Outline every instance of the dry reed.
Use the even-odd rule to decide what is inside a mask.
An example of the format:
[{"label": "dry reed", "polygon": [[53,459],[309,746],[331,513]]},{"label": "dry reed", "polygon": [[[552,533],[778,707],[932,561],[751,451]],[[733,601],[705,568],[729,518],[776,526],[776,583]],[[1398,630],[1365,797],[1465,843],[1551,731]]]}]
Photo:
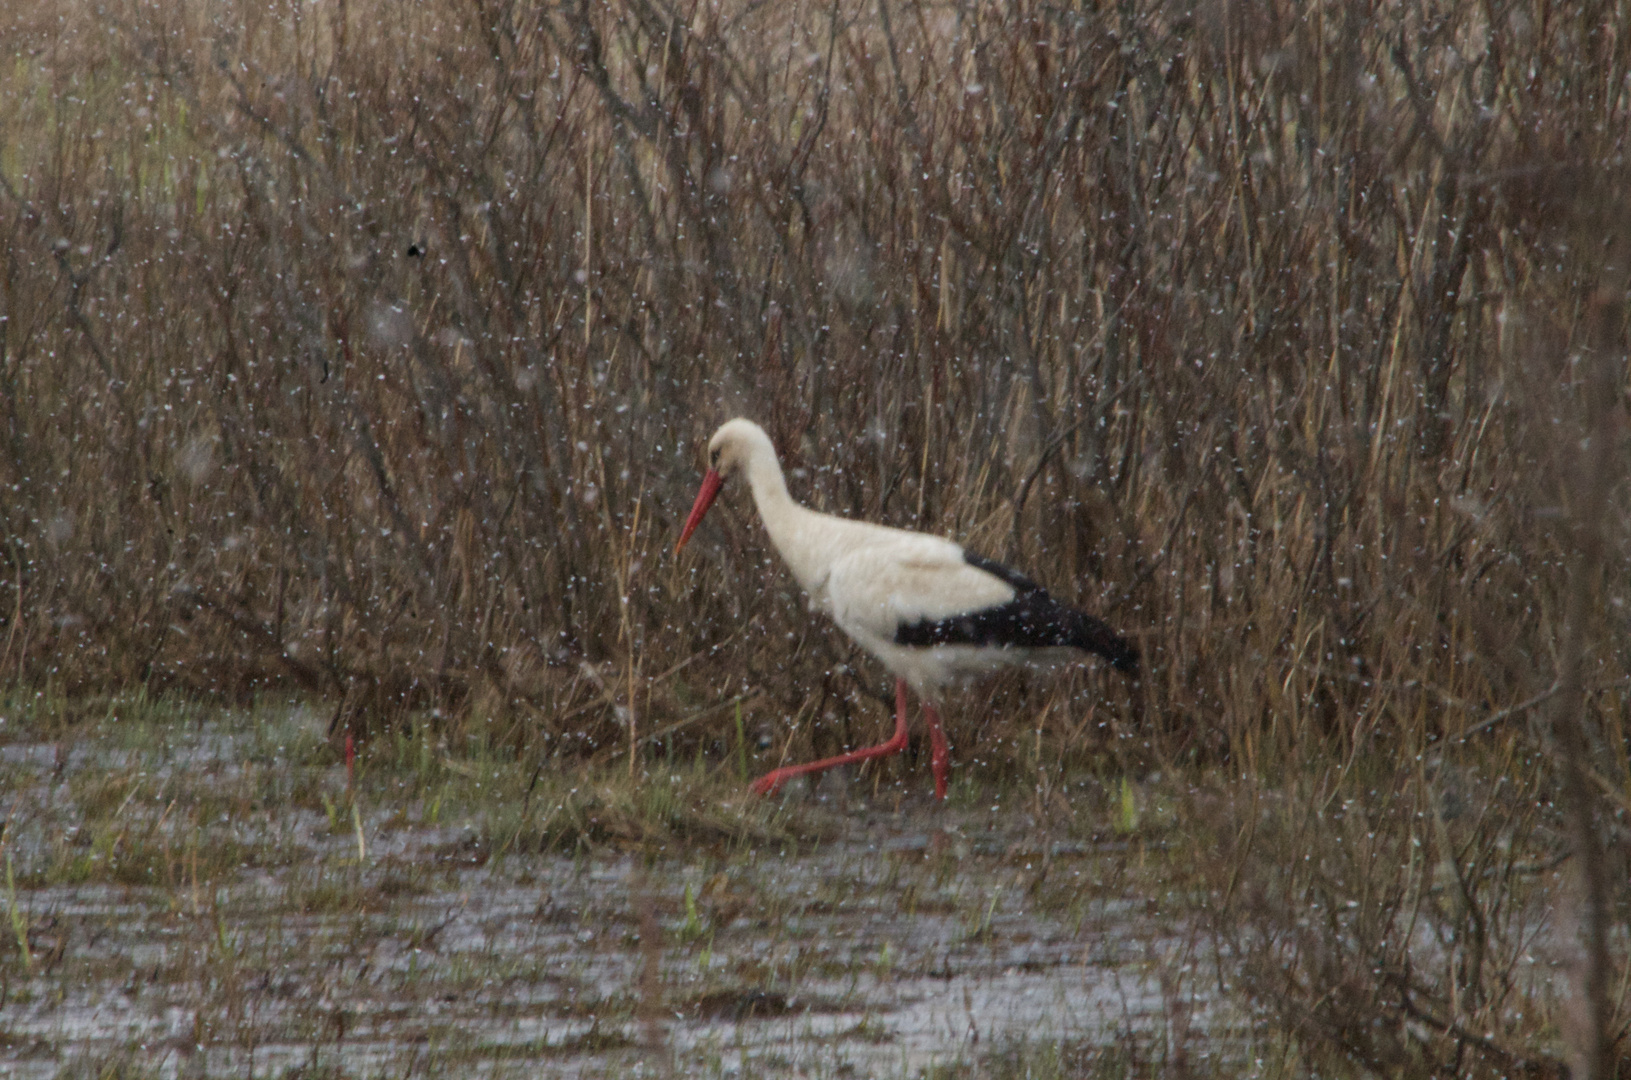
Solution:
[{"label": "dry reed", "polygon": [[[865,738],[882,724],[880,673],[807,615],[740,498],[679,562],[668,554],[700,469],[700,440],[730,414],[756,416],[777,440],[797,495],[820,509],[949,534],[1023,567],[1143,641],[1148,675],[1133,689],[1093,673],[1050,693],[1050,758],[1134,768],[1201,759],[1326,800],[1369,777],[1382,820],[1427,813],[1459,753],[1509,765],[1526,805],[1473,817],[1479,844],[1553,825],[1542,706],[1564,693],[1593,806],[1606,860],[1624,843],[1628,584],[1624,432],[1628,46],[1624,3],[1117,4],[735,3],[144,3],[11,5],[0,34],[14,60],[0,75],[0,306],[0,679],[72,695],[143,686],[236,698],[293,687],[328,698],[345,726],[428,716],[543,754],[739,748],[742,730],[786,731],[823,746]],[[952,716],[960,751],[1014,761],[1039,708],[1016,683],[994,714]],[[1425,1043],[1472,1055],[1483,1030],[1445,1020]],[[1495,1017],[1459,970],[1442,1000]],[[1244,846],[1227,880],[1274,892]],[[1402,1058],[1347,1033],[1351,1054],[1379,1067]],[[1602,480],[1583,483],[1577,445],[1589,429]],[[1441,849],[1460,825],[1438,830],[1387,832]],[[1330,824],[1316,814],[1285,834],[1308,839]],[[1482,912],[1478,881],[1463,879],[1465,911]],[[1591,565],[1574,557],[1589,518]]]}]

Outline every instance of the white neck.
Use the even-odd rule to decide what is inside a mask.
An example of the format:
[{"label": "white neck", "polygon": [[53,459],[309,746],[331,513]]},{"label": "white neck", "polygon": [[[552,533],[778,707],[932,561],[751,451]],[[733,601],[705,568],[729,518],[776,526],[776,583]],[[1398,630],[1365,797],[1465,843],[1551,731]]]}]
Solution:
[{"label": "white neck", "polygon": [[835,546],[836,534],[851,523],[804,508],[791,498],[773,448],[767,440],[762,444],[754,446],[747,459],[745,471],[758,511],[771,540],[802,587],[814,596],[825,580],[830,562],[837,553]]}]

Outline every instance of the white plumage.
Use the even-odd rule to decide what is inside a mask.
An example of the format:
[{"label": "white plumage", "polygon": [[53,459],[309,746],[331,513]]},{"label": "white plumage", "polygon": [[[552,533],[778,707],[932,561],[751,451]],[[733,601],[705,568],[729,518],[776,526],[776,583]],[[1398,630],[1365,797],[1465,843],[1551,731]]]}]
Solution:
[{"label": "white plumage", "polygon": [[1093,617],[1060,604],[1026,578],[940,537],[819,514],[792,501],[770,438],[757,424],[739,417],[721,426],[709,442],[710,467],[675,550],[685,545],[729,476],[744,472],[769,537],[810,599],[811,609],[821,611],[898,676],[896,737],[877,747],[772,772],[756,782],[755,789],[768,794],[791,776],[900,751],[906,744],[905,685],[922,696],[931,737],[937,794],[944,797],[949,755],[933,701],[950,682],[1008,664],[1057,661],[1086,651],[1100,653],[1125,672],[1137,673],[1137,649]]}]

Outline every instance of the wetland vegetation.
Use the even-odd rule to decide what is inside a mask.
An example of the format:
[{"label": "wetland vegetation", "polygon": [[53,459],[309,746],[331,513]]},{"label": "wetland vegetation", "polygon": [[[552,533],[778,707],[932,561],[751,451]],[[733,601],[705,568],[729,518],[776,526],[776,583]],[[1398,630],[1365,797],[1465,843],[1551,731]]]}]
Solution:
[{"label": "wetland vegetation", "polygon": [[[1630,1076],[1631,774],[1626,316],[1631,252],[1631,14],[1624,3],[1268,3],[700,2],[16,0],[0,13],[0,813],[0,1065],[24,1076],[497,1074],[1503,1076]],[[948,807],[929,804],[922,751],[764,803],[743,782],[769,765],[874,741],[889,722],[885,674],[807,611],[743,502],[725,499],[680,559],[670,555],[715,426],[740,413],[771,432],[796,496],[819,509],[957,537],[1137,637],[1146,669],[1133,684],[1086,665],[1052,679],[1009,675],[946,705],[957,777]]]},{"label": "wetland vegetation", "polygon": [[948,807],[891,787],[808,790],[781,804],[747,796],[734,769],[655,766],[635,789],[624,771],[577,767],[541,774],[502,750],[446,747],[429,731],[373,741],[348,775],[325,739],[326,720],[300,707],[183,711],[116,699],[102,716],[66,730],[7,713],[0,777],[10,795],[6,898],[12,936],[0,953],[5,1052],[14,1076],[313,1075],[979,1075],[996,1059],[1033,1071],[1040,1061],[1104,1061],[1116,1073],[1156,1074],[1179,1057],[1200,1061],[1251,1046],[1246,1016],[1217,995],[1214,947],[1176,890],[1193,886],[1165,840],[1176,817],[1158,784],[1142,786],[1114,829],[1109,796],[1090,780],[1069,808],[1043,818],[965,780]]}]

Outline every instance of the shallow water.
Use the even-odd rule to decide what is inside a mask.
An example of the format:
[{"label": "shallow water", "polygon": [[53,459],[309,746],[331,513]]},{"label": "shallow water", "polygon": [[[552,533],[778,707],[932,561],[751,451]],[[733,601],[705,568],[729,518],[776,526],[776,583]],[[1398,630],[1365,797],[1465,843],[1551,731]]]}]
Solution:
[{"label": "shallow water", "polygon": [[[822,818],[822,842],[692,852],[653,859],[607,850],[570,857],[511,850],[493,858],[469,824],[415,825],[389,804],[360,815],[363,839],[313,809],[199,810],[201,793],[230,796],[255,769],[276,769],[240,740],[208,727],[163,748],[164,765],[141,752],[82,740],[70,749],[13,743],[0,756],[16,792],[5,848],[24,866],[79,843],[94,852],[137,840],[161,852],[144,884],[60,883],[12,889],[6,903],[28,929],[29,958],[10,942],[0,1014],[0,1057],[9,1076],[42,1078],[119,1063],[158,1075],[278,1075],[290,1069],[344,1075],[915,1075],[1019,1040],[1161,1047],[1176,1030],[1223,1042],[1232,1022],[1205,994],[1211,959],[1181,922],[1164,916],[1158,903],[1102,881],[1123,846],[1050,835],[1016,811],[951,811],[924,801],[888,810],[840,795],[791,810]],[[73,839],[84,786],[115,769],[139,773],[157,796],[120,809],[95,838]],[[199,847],[229,843],[242,863],[200,871]],[[164,794],[185,783],[194,813],[180,814]]]}]

